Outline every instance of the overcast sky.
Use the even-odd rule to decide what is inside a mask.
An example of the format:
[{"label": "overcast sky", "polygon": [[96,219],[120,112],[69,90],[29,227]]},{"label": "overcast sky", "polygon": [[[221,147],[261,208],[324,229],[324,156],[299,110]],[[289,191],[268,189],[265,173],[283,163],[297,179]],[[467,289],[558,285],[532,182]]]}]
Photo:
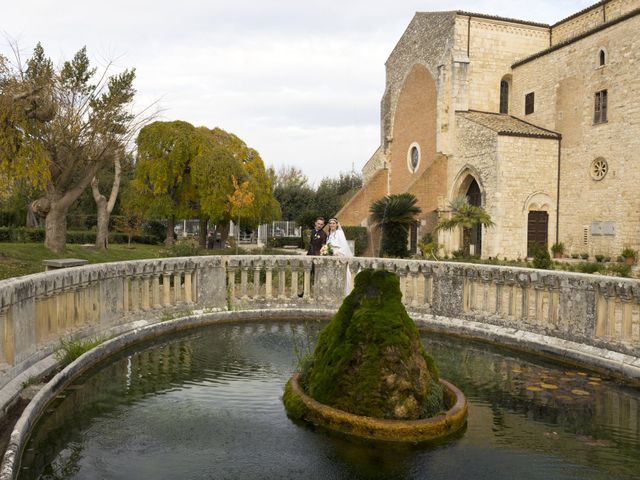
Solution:
[{"label": "overcast sky", "polygon": [[306,1],[296,0],[128,1],[24,0],[3,3],[0,15],[0,53],[12,57],[7,38],[17,41],[26,58],[39,40],[56,65],[69,58],[85,44],[93,61],[99,65],[115,59],[116,68],[136,67],[137,105],[144,106],[158,101],[162,112],[160,120],[185,120],[197,126],[219,127],[236,134],[260,153],[267,166],[296,166],[316,185],[319,179],[355,169],[359,171],[379,145],[379,106],[385,83],[384,63],[416,11],[462,10],[552,24],[590,5],[595,0],[341,0]]}]

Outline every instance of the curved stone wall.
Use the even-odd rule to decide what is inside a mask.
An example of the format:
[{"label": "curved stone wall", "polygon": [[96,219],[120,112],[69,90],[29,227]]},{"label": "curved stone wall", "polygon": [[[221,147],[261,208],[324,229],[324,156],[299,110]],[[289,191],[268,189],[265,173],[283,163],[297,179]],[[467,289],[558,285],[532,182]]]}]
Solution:
[{"label": "curved stone wall", "polygon": [[400,275],[404,304],[421,326],[446,329],[447,318],[453,329],[465,334],[498,338],[494,331],[523,337],[535,335],[542,339],[554,339],[561,353],[563,343],[570,350],[590,351],[591,357],[608,358],[608,368],[632,379],[640,379],[640,333],[640,284],[637,280],[559,272],[457,263],[367,258],[335,258],[298,256],[212,256],[147,260],[77,267],[0,281],[0,404],[4,407],[34,364],[45,359],[58,348],[61,338],[109,337],[145,325],[187,315],[220,311],[256,309],[337,309],[345,295],[346,270],[353,276],[362,268],[383,267]]}]

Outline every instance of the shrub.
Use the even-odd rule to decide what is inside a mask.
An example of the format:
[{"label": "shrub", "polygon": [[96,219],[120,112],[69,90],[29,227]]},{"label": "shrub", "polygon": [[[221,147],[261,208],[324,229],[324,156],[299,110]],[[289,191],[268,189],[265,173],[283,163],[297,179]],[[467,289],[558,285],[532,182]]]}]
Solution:
[{"label": "shrub", "polygon": [[193,238],[181,238],[175,242],[172,246],[164,250],[165,256],[171,257],[196,256],[200,254],[200,248],[197,239]]},{"label": "shrub", "polygon": [[627,258],[637,258],[637,251],[630,248],[630,247],[626,247],[621,251],[621,256],[626,259]]},{"label": "shrub", "polygon": [[554,243],[551,248],[551,251],[555,254],[563,254],[564,252],[564,244],[561,242],[557,242],[559,243]]},{"label": "shrub", "polygon": [[631,277],[631,266],[624,264],[612,264],[607,266],[607,273],[613,276],[626,277]]},{"label": "shrub", "polygon": [[271,247],[277,248],[281,248],[285,246],[295,246],[299,248],[303,248],[303,240],[299,237],[270,237],[267,244]]},{"label": "shrub", "polygon": [[540,244],[536,244],[532,246],[533,260],[533,267],[540,269],[553,269],[553,264],[546,244],[542,245]]},{"label": "shrub", "polygon": [[355,251],[353,252],[355,256],[361,255],[366,249],[369,241],[368,230],[366,227],[360,226],[343,226],[343,228],[345,235],[348,240],[354,240],[355,244]]},{"label": "shrub", "polygon": [[580,256],[581,259],[586,260],[589,258],[589,254],[587,253],[581,253]]},{"label": "shrub", "polygon": [[596,262],[601,263],[604,261],[604,255],[598,254],[595,255]]}]

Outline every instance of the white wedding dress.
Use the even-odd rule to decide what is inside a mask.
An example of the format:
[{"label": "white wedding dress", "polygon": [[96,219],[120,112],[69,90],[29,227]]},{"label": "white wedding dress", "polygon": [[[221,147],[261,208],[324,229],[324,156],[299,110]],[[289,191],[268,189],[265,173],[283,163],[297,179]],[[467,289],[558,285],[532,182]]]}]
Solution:
[{"label": "white wedding dress", "polygon": [[[353,253],[350,248],[342,229],[339,225],[336,230],[329,233],[326,243],[330,245],[333,251],[333,256],[344,257],[353,257]],[[345,286],[345,295],[347,295],[351,292],[352,286],[351,276],[348,265],[346,265]]]}]

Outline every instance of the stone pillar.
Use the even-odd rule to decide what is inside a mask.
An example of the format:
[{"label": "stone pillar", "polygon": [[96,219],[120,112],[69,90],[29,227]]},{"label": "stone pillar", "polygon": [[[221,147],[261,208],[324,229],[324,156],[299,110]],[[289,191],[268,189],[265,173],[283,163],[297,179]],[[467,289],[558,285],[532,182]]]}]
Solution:
[{"label": "stone pillar", "polygon": [[152,304],[154,309],[158,309],[161,308],[160,287],[160,276],[157,272],[153,275],[151,288],[152,290]]},{"label": "stone pillar", "polygon": [[253,299],[258,299],[260,296],[260,277],[262,262],[256,259],[253,263],[253,268],[254,272],[253,279]]},{"label": "stone pillar", "polygon": [[278,299],[286,299],[286,267],[287,263],[285,259],[285,261],[277,260],[276,263],[278,270]]},{"label": "stone pillar", "polygon": [[140,279],[136,276],[131,277],[131,307],[132,311],[136,312],[140,310]]},{"label": "stone pillar", "polygon": [[241,293],[241,298],[246,300],[248,299],[247,290],[248,277],[249,265],[244,261],[242,261],[241,266],[241,289],[240,287]]},{"label": "stone pillar", "polygon": [[163,273],[163,306],[167,306],[171,305],[171,276],[170,272],[165,270]]},{"label": "stone pillar", "polygon": [[270,260],[266,260],[265,263],[266,276],[265,283],[265,299],[272,299],[272,274],[274,263]]},{"label": "stone pillar", "polygon": [[0,364],[3,363],[13,365],[14,363],[14,341],[13,324],[9,307],[5,305],[5,307],[0,308],[0,331],[1,339],[0,346],[2,347],[0,350]]},{"label": "stone pillar", "polygon": [[174,288],[174,304],[177,305],[183,303],[182,290],[182,270],[176,269],[173,274]]},{"label": "stone pillar", "polygon": [[193,283],[192,285],[193,271],[191,270],[186,270],[184,274],[184,301],[189,304],[193,303]]},{"label": "stone pillar", "polygon": [[142,281],[142,310],[147,311],[151,309],[150,288],[150,280],[149,275],[144,275]]},{"label": "stone pillar", "polygon": [[[125,275],[122,281],[123,283],[123,312],[126,313],[130,310],[130,283],[129,278]],[[85,307],[84,311],[87,312],[86,304],[87,302],[86,293],[87,293],[85,289],[84,302]]]}]

